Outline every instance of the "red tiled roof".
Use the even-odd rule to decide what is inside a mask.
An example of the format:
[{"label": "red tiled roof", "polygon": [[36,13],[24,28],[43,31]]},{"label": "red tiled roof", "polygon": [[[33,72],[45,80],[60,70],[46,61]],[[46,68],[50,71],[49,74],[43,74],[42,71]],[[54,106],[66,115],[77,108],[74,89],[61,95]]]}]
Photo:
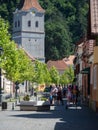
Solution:
[{"label": "red tiled roof", "polygon": [[66,67],[68,67],[66,63],[62,60],[53,61],[49,60],[47,63],[47,65],[49,69],[54,66],[56,68],[59,70],[64,70],[68,68]]},{"label": "red tiled roof", "polygon": [[63,61],[68,65],[73,65],[73,61],[75,57],[74,55],[70,55],[68,58],[64,58]]},{"label": "red tiled roof", "polygon": [[21,10],[26,11],[24,10],[28,10],[32,8],[36,8],[37,10],[41,12],[45,12],[43,8],[39,5],[38,0],[24,0],[24,2],[23,6]]}]

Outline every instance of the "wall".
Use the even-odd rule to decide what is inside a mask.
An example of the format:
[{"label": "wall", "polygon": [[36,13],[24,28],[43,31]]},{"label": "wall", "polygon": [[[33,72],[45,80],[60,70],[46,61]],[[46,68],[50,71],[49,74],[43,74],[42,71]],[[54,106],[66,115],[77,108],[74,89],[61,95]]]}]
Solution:
[{"label": "wall", "polygon": [[94,49],[94,64],[97,63],[98,63],[98,46],[95,46]]}]

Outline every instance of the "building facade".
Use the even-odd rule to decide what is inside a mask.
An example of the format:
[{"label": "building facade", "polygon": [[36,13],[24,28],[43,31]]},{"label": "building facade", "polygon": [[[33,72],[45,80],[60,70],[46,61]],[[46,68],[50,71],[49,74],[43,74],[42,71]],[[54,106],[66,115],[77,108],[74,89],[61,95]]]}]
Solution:
[{"label": "building facade", "polygon": [[38,59],[40,61],[45,62],[45,53],[44,55],[45,49],[44,41],[45,37],[44,22],[44,16],[45,12],[39,4],[37,0],[23,0],[21,3],[21,5],[19,9],[15,9],[17,10],[13,13],[13,40],[17,43],[18,47],[22,47],[27,53],[36,59]]},{"label": "building facade", "polygon": [[93,63],[91,67],[92,67],[91,76],[92,77],[91,80],[91,96],[90,101],[91,99],[90,103],[91,101],[90,105],[93,110],[98,111],[98,0],[90,0],[89,6],[90,5],[89,12],[90,18],[89,20],[90,26],[89,25],[90,31],[89,33],[90,35],[89,37],[94,39],[95,41],[94,49],[93,58]]},{"label": "building facade", "polygon": [[81,72],[82,68],[82,60],[81,59],[83,51],[83,44],[84,42],[83,41],[79,41],[76,45],[75,50],[75,54],[74,65],[75,75],[76,79],[76,83],[81,91],[82,91],[82,76]]},{"label": "building facade", "polygon": [[96,46],[96,40],[92,39],[90,40],[86,39],[85,41],[85,39],[78,44],[76,46],[75,52],[76,56],[74,60],[75,71],[76,81],[76,85],[77,83],[79,87],[81,86],[83,101],[85,101],[86,105],[87,105],[93,109],[94,111],[98,111],[98,79],[97,81],[98,77],[98,46]]}]

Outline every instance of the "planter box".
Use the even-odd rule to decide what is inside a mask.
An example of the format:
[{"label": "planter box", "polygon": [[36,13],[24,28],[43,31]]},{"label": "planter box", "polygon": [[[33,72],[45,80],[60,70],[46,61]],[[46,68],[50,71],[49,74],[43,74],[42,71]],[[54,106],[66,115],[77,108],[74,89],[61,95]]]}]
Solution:
[{"label": "planter box", "polygon": [[17,106],[20,106],[20,110],[25,111],[46,111],[50,110],[50,106],[48,102],[40,101],[39,100],[36,104],[36,101],[24,101],[20,102],[21,103]]},{"label": "planter box", "polygon": [[30,105],[28,106],[32,105],[30,106],[34,105],[37,105],[36,101],[22,101],[21,100],[20,105]]},{"label": "planter box", "polygon": [[50,110],[50,105],[46,105],[38,106],[39,105],[35,106],[33,106],[29,105],[31,106],[25,105],[20,105],[20,110],[25,111],[46,111]]}]

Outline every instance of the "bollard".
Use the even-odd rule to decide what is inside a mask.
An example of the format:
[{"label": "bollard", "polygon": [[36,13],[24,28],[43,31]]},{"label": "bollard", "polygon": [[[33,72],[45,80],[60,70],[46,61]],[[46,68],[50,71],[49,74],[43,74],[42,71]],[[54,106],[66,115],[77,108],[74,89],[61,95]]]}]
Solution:
[{"label": "bollard", "polygon": [[15,102],[15,107],[17,104],[17,99]]},{"label": "bollard", "polygon": [[2,102],[2,110],[6,110],[7,108],[7,102]]},{"label": "bollard", "polygon": [[20,96],[19,98],[19,104],[20,102]]},{"label": "bollard", "polygon": [[12,103],[12,110],[14,110],[14,103]]}]

